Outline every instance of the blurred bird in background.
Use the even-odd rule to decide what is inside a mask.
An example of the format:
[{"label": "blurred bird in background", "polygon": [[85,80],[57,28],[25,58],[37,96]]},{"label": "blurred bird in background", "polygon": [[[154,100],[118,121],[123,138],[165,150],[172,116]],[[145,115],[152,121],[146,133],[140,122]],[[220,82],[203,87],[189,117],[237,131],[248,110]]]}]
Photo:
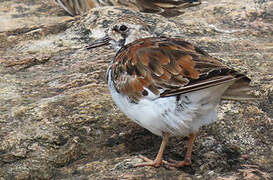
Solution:
[{"label": "blurred bird in background", "polygon": [[57,4],[61,7],[68,13],[72,16],[80,15],[83,14],[89,10],[93,8],[105,6],[116,6],[125,7],[138,11],[148,13],[156,13],[161,15],[165,17],[172,17],[177,16],[184,13],[183,9],[190,7],[196,6],[201,4],[201,0],[55,0]]}]

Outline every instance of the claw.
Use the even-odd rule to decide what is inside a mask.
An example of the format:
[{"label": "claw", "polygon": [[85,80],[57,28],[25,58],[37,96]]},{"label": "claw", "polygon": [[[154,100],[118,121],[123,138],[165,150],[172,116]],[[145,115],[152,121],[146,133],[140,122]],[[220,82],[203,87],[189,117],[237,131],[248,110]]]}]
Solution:
[{"label": "claw", "polygon": [[140,158],[144,161],[146,162],[135,164],[134,167],[139,167],[148,166],[159,167],[163,165],[164,163],[164,161],[162,160],[156,160],[158,159],[154,160],[154,161],[142,155],[139,155],[139,159]]},{"label": "claw", "polygon": [[192,160],[186,159],[183,161],[182,161],[168,160],[172,163],[169,163],[169,166],[178,168],[186,166],[190,166],[192,164],[191,161]]}]

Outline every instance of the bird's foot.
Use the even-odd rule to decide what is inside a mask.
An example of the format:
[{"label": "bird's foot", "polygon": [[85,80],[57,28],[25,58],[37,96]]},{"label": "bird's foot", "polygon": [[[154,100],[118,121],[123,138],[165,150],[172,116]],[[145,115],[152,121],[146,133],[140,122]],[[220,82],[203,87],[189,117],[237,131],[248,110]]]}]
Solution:
[{"label": "bird's foot", "polygon": [[164,160],[160,159],[158,159],[152,160],[142,155],[139,155],[139,159],[140,158],[144,161],[146,162],[135,164],[134,167],[139,167],[148,166],[157,167],[155,168],[162,166],[166,164],[167,166],[168,164],[168,162]]},{"label": "bird's foot", "polygon": [[168,164],[170,167],[174,167],[178,168],[186,166],[190,166],[192,164],[190,159],[186,159],[182,161],[168,160],[171,162]]}]

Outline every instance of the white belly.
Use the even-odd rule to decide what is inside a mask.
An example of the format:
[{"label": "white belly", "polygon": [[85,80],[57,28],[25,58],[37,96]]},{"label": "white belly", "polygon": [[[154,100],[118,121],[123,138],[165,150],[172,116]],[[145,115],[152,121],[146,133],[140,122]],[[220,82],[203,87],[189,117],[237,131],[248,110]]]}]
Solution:
[{"label": "white belly", "polygon": [[128,97],[121,94],[117,92],[109,76],[108,83],[109,88],[113,99],[122,112],[128,116],[132,120],[141,126],[147,129],[158,136],[162,136],[162,132],[169,133],[174,136],[184,136],[190,134],[188,133],[197,132],[200,127],[207,124],[211,123],[217,120],[217,114],[215,109],[219,102],[220,98],[223,93],[232,83],[220,85],[206,89],[180,95],[179,101],[176,96],[166,97],[159,97],[157,96],[147,89],[146,89],[150,95],[146,96],[137,103],[132,103]]}]

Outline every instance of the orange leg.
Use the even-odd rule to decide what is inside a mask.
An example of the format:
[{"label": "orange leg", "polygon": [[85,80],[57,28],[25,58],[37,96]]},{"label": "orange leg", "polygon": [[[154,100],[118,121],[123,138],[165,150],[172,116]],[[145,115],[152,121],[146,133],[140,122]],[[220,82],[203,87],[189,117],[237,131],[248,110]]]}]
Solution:
[{"label": "orange leg", "polygon": [[173,162],[168,165],[172,167],[177,167],[177,168],[185,166],[187,166],[191,165],[192,149],[193,145],[196,135],[196,133],[193,133],[189,135],[189,139],[187,145],[187,150],[185,159],[182,161],[176,161],[172,160],[170,161]]},{"label": "orange leg", "polygon": [[163,165],[163,164],[167,164],[167,162],[162,160],[164,150],[168,141],[169,137],[169,134],[163,134],[163,137],[161,145],[157,155],[155,159],[156,160],[151,160],[144,156],[140,155],[140,158],[146,162],[142,163],[141,163],[134,165],[134,167],[151,166],[155,167],[159,167]]}]

